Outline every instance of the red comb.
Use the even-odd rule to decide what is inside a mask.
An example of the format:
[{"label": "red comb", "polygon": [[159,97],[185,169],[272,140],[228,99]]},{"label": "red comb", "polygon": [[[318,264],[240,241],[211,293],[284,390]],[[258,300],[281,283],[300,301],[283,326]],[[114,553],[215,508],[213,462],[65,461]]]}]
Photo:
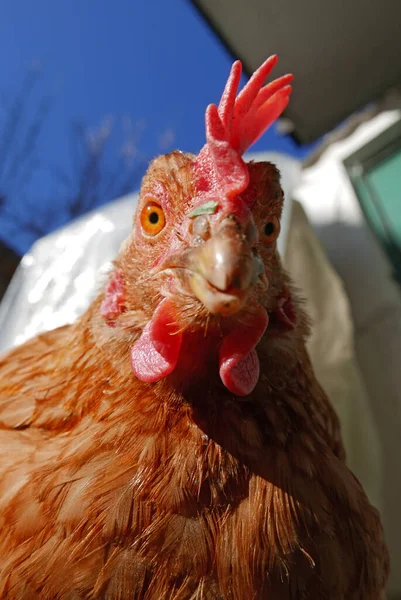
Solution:
[{"label": "red comb", "polygon": [[291,88],[289,84],[293,75],[285,75],[264,86],[264,82],[278,60],[275,55],[265,61],[253,75],[237,97],[237,93],[242,71],[241,61],[236,61],[233,65],[218,107],[212,104],[206,109],[206,136],[207,142],[197,158],[195,166],[198,176],[198,189],[202,192],[218,191],[230,199],[245,190],[249,182],[248,169],[241,157],[245,151],[261,137],[266,130],[280,115],[288,104]]}]

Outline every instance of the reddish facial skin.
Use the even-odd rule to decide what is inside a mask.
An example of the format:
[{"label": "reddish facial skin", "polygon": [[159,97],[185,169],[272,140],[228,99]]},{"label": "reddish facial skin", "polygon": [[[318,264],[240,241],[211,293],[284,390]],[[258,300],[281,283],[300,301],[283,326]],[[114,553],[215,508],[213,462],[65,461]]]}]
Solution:
[{"label": "reddish facial skin", "polygon": [[[169,185],[160,178],[156,178],[148,189],[142,189],[142,199],[136,224],[136,241],[140,248],[149,240],[151,227],[147,227],[147,207],[155,202],[160,206],[166,225],[173,224],[175,236],[168,239],[168,251],[159,251],[152,264],[152,272],[170,270],[170,275],[161,296],[174,296],[175,277],[171,275],[171,269],[178,269],[180,282],[203,306],[213,317],[232,317],[243,310],[253,288],[258,282],[267,285],[265,270],[257,245],[259,234],[255,226],[252,208],[257,201],[256,194],[252,194],[250,170],[241,157],[243,153],[281,113],[288,101],[290,75],[262,88],[264,81],[278,59],[272,56],[255,74],[237,97],[241,68],[239,61],[234,64],[218,107],[210,105],[206,112],[206,144],[198,156],[190,162],[188,177],[191,189],[177,211],[177,198],[169,192]],[[222,327],[227,330],[227,340],[221,341],[225,354],[221,361],[220,373],[222,381],[234,394],[247,395],[256,386],[259,375],[259,362],[254,347],[267,326],[268,320],[266,310],[257,302],[253,309],[258,317],[253,319],[249,335],[233,323]],[[146,381],[157,381],[173,372],[178,365],[182,338],[164,335],[161,315],[167,311],[174,324],[180,327],[181,316],[174,313],[174,301],[163,301],[131,352],[131,360],[135,376]],[[191,235],[192,227],[191,220],[193,212],[210,203],[214,204],[214,210],[207,214],[208,238]],[[241,371],[248,374],[248,385],[241,386],[231,369],[240,370],[240,365],[248,365]],[[242,345],[241,358],[234,359],[235,349]],[[227,355],[228,347],[233,349],[233,358]],[[246,349],[240,339],[245,337],[248,341]],[[193,247],[204,242],[204,249]],[[275,240],[274,236],[267,245],[272,246]],[[249,230],[255,232],[250,240]],[[147,362],[152,364],[151,370],[147,366]]]},{"label": "reddish facial skin", "polygon": [[[194,218],[190,216],[200,205],[197,190],[193,193],[193,169],[197,167],[192,157],[174,153],[169,160],[170,168],[174,160],[178,168],[172,186],[169,180],[163,181],[162,171],[158,172],[156,160],[157,179],[145,180],[135,222],[135,244],[139,257],[145,252],[149,258],[146,270],[160,285],[160,302],[154,309],[149,323],[140,339],[130,351],[134,374],[145,382],[157,381],[169,375],[179,366],[183,333],[190,346],[191,331],[195,333],[208,322],[211,344],[210,353],[216,352],[216,368],[219,363],[217,355],[221,346],[224,358],[220,358],[220,377],[225,386],[237,396],[249,395],[256,385],[259,377],[259,362],[255,347],[268,325],[266,294],[272,283],[267,275],[276,259],[274,234],[267,244],[263,231],[265,224],[273,219],[278,223],[280,217],[282,197],[276,173],[271,165],[250,165],[249,170],[252,191],[257,181],[259,197],[265,184],[265,198],[250,198],[249,193],[230,202],[213,205],[213,211],[202,216],[208,233],[203,240],[193,229]],[[142,225],[150,202],[159,204],[164,214],[165,225],[158,235],[150,236]],[[102,307],[111,305],[112,319],[106,315],[108,323],[114,325],[114,311],[117,304],[125,311],[126,301],[120,297],[116,305],[116,285],[111,282]],[[180,313],[180,304],[189,298],[201,319],[187,327]],[[173,192],[178,180],[182,185],[187,179],[191,184],[188,189],[189,197],[178,198],[185,210],[180,212]],[[239,365],[247,376],[247,384],[238,384]],[[256,315],[244,329],[242,323],[248,311]],[[180,332],[165,335],[167,313],[170,326]],[[217,327],[220,332],[218,341],[211,334]],[[242,349],[239,356],[236,351],[240,344]]]}]

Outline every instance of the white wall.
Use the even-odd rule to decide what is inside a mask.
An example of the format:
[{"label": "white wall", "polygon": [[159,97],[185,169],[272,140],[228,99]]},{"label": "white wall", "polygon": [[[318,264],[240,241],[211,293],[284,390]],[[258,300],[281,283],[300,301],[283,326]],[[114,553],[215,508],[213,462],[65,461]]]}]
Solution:
[{"label": "white wall", "polygon": [[303,205],[332,263],[343,280],[351,305],[355,329],[355,345],[358,359],[367,387],[373,412],[383,449],[384,510],[382,515],[392,559],[392,572],[389,591],[396,597],[401,597],[401,415],[401,287],[392,279],[391,266],[366,223],[341,161],[400,118],[401,110],[382,114],[362,126],[346,140],[333,144],[322,156],[318,163],[304,171],[301,184],[294,195]]}]

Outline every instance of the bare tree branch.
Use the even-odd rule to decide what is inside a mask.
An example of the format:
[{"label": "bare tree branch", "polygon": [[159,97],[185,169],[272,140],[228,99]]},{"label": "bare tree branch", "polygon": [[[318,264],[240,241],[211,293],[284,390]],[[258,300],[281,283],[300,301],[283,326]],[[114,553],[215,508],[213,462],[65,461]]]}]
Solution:
[{"label": "bare tree branch", "polygon": [[35,116],[29,125],[20,150],[14,153],[10,167],[8,171],[4,177],[4,181],[3,185],[7,186],[11,186],[16,183],[16,179],[18,175],[30,160],[33,156],[36,149],[36,145],[46,119],[50,111],[53,99],[49,96],[42,100]]},{"label": "bare tree branch", "polygon": [[[68,141],[72,168],[69,173],[65,165],[44,164],[38,155],[38,143],[48,119],[55,98],[49,93],[39,101],[36,110],[32,105],[32,91],[39,78],[39,70],[31,68],[24,77],[21,88],[3,118],[4,124],[0,138],[0,216],[26,233],[29,239],[41,237],[63,221],[67,221],[134,190],[138,185],[148,160],[139,150],[139,141],[146,127],[146,122],[142,118],[134,123],[128,115],[120,119],[121,131],[116,131],[114,117],[104,118],[98,127],[89,129],[84,123],[76,122],[72,124]],[[38,198],[33,182],[35,173],[44,170],[49,178],[50,196]],[[160,137],[159,145],[164,147],[171,143],[174,134],[169,127]]]},{"label": "bare tree branch", "polygon": [[26,113],[27,101],[39,76],[38,70],[31,68],[27,73],[24,78],[20,92],[16,99],[13,103],[10,111],[7,117],[3,132],[2,133],[0,143],[0,186],[3,182],[3,179],[7,158],[14,154],[14,146],[18,141],[18,129]]}]

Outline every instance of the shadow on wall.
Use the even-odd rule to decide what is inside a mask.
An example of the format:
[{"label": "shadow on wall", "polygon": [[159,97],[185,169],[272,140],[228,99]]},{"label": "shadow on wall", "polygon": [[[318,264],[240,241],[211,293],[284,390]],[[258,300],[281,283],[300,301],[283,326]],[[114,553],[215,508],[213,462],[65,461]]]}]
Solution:
[{"label": "shadow on wall", "polygon": [[401,445],[401,289],[394,279],[391,266],[370,229],[364,224],[357,226],[351,226],[342,222],[335,222],[331,224],[315,226],[315,230],[325,248],[330,260],[342,279],[350,301],[354,325],[356,355],[366,384],[371,403],[371,406],[383,450],[383,497],[384,507],[383,520],[392,557],[391,589],[401,590],[401,520],[400,511],[401,489],[401,470],[399,466]]},{"label": "shadow on wall", "polygon": [[20,261],[20,257],[12,250],[9,248],[0,240],[0,302],[3,296]]}]

